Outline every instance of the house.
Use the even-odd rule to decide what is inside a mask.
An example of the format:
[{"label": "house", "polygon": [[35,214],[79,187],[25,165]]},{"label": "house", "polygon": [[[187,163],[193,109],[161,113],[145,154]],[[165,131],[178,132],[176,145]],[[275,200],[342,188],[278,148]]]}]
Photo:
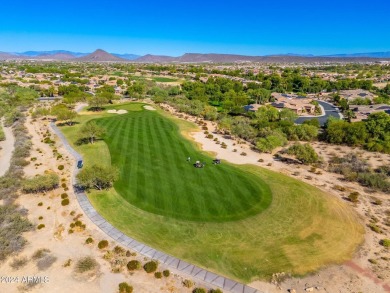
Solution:
[{"label": "house", "polygon": [[315,115],[316,106],[312,104],[313,99],[308,98],[294,94],[271,93],[271,97],[275,100],[271,105],[280,110],[285,108],[294,111],[298,115]]}]

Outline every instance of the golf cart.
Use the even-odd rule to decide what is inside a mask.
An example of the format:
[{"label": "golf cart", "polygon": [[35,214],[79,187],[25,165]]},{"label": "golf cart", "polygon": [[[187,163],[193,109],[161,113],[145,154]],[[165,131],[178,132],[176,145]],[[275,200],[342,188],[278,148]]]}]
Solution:
[{"label": "golf cart", "polygon": [[213,164],[221,164],[221,160],[219,159],[214,159],[213,162]]},{"label": "golf cart", "polygon": [[194,165],[195,168],[202,168],[206,165],[200,162],[201,161],[196,161]]},{"label": "golf cart", "polygon": [[82,160],[78,160],[77,164],[77,168],[80,169],[83,167],[83,161]]}]

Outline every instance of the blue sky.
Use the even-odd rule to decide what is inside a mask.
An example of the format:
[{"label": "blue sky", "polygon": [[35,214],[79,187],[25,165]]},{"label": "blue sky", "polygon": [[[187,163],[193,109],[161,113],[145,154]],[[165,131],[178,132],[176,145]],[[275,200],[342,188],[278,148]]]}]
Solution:
[{"label": "blue sky", "polygon": [[390,51],[390,0],[355,1],[349,0],[322,0],[268,1],[258,0],[222,1],[218,0],[178,1],[151,1],[63,0],[56,1],[5,1],[1,4],[0,31],[0,51],[15,52],[30,50],[47,50],[62,49],[83,52],[90,52],[98,48],[117,53],[181,55],[186,52],[212,53],[230,53],[254,55],[276,54],[280,53],[325,54],[363,52]]}]

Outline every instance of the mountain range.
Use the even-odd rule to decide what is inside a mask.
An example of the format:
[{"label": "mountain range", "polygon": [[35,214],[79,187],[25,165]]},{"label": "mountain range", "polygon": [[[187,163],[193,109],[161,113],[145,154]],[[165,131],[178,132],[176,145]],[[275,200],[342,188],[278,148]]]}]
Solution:
[{"label": "mountain range", "polygon": [[217,54],[213,53],[207,54],[191,53],[187,53],[181,56],[176,57],[159,55],[153,55],[149,54],[142,56],[131,54],[123,54],[109,53],[103,50],[99,49],[91,53],[82,53],[63,50],[43,51],[29,51],[17,53],[0,52],[0,60],[54,60],[63,61],[86,62],[127,62],[152,63],[224,63],[245,62],[284,63],[295,62],[299,63],[316,62],[349,62],[354,61],[361,62],[365,62],[381,60],[390,60],[390,52],[357,53],[351,54],[346,54],[324,55],[320,56],[308,54],[296,54],[292,53],[284,54],[260,56],[253,56],[229,54]]}]

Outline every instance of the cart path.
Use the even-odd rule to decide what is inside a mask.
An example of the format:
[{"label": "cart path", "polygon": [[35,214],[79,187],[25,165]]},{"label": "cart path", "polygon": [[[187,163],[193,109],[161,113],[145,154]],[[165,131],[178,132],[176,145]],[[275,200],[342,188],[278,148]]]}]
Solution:
[{"label": "cart path", "polygon": [[[224,290],[224,292],[241,293],[263,293],[253,288],[248,286],[201,268],[155,249],[136,240],[124,234],[109,223],[93,207],[85,193],[79,190],[76,186],[76,177],[78,170],[76,165],[72,177],[72,183],[75,195],[81,208],[96,226],[107,235],[123,246],[139,253],[145,256],[157,261],[165,266],[189,276],[213,287],[218,287]],[[50,125],[54,132],[59,138],[66,149],[74,158],[76,161],[82,159],[82,156],[73,149],[68,142],[57,126],[53,121]]]},{"label": "cart path", "polygon": [[0,142],[1,149],[0,152],[0,177],[4,176],[5,174],[8,170],[10,166],[12,156],[14,148],[15,138],[12,131],[12,127],[4,127],[2,121],[0,121],[0,125],[2,125],[5,136],[5,140]]}]

